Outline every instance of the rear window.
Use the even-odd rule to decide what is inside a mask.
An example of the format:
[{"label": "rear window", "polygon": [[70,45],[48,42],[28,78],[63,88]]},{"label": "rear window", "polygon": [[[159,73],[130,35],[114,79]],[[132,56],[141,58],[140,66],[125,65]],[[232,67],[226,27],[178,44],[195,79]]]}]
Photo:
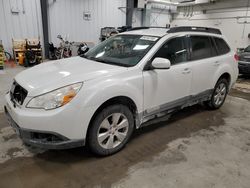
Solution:
[{"label": "rear window", "polygon": [[191,60],[198,60],[213,57],[217,55],[215,46],[213,46],[212,42],[210,37],[204,36],[192,36],[190,37],[191,43]]},{"label": "rear window", "polygon": [[226,53],[230,52],[230,49],[228,45],[223,39],[219,38],[214,38],[218,51],[218,54],[221,55],[228,54]]}]

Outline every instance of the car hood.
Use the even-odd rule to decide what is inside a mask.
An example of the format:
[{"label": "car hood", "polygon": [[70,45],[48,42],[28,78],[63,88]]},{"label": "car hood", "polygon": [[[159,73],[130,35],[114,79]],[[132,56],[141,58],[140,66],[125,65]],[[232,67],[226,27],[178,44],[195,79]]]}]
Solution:
[{"label": "car hood", "polygon": [[46,62],[21,72],[15,78],[16,82],[26,89],[30,96],[35,96],[64,86],[78,82],[83,82],[104,76],[115,74],[127,70],[127,68],[113,65],[106,64],[94,61],[79,57],[73,57],[71,58],[63,59],[54,61]]}]

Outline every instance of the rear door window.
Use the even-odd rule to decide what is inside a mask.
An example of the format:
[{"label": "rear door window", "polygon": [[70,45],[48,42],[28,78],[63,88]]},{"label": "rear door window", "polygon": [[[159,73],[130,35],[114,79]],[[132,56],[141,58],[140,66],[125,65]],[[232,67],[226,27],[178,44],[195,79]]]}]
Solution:
[{"label": "rear door window", "polygon": [[230,53],[230,49],[228,45],[223,39],[214,37],[215,42],[218,50],[219,55],[223,55],[228,53],[229,51]]},{"label": "rear door window", "polygon": [[216,49],[212,42],[211,38],[206,36],[190,36],[191,48],[191,60],[198,60],[213,57],[217,55]]}]

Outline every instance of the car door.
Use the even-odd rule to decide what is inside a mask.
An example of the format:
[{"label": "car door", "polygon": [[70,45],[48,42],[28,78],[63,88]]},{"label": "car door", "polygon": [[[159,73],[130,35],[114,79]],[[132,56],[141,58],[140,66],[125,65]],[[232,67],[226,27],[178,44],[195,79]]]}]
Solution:
[{"label": "car door", "polygon": [[169,40],[159,49],[151,60],[151,63],[154,58],[159,57],[169,59],[171,63],[171,67],[168,69],[152,69],[143,71],[144,87],[144,117],[146,117],[175,107],[181,105],[186,102],[186,100],[190,94],[191,81],[192,75],[192,71],[188,61],[188,50],[187,46],[186,37],[184,36],[182,37],[176,37]]},{"label": "car door", "polygon": [[192,66],[192,70],[193,76],[192,75],[191,95],[196,96],[194,95],[204,94],[204,92],[210,92],[213,87],[214,87],[213,82],[213,75],[215,74],[216,70],[220,64],[220,62],[217,57],[217,53],[215,45],[211,37],[203,35],[199,36],[200,35],[191,35],[190,37],[189,35],[190,43],[190,65]]}]

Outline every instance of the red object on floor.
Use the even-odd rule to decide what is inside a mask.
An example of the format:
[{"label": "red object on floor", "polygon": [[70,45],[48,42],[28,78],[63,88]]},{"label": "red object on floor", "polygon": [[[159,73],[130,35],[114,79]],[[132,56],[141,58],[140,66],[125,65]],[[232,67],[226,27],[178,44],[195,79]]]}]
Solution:
[{"label": "red object on floor", "polygon": [[16,64],[14,60],[6,60],[5,63],[6,65],[12,68],[16,67]]}]

